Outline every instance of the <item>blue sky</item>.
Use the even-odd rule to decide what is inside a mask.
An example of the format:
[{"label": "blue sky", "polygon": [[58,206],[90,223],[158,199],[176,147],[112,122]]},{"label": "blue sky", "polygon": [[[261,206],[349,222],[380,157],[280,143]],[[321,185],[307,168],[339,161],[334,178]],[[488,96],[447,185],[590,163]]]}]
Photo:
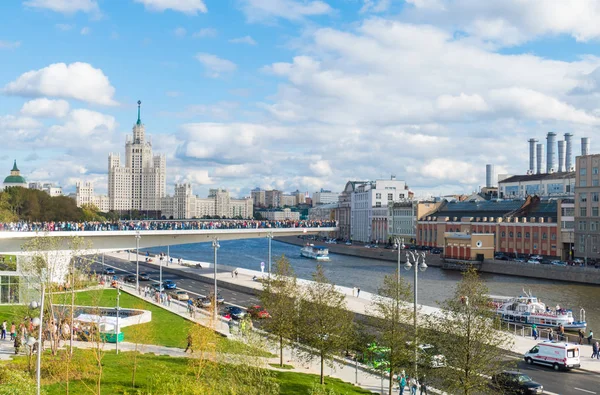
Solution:
[{"label": "blue sky", "polygon": [[523,174],[527,165],[527,141],[531,136],[543,141],[548,130],[592,137],[593,152],[595,132],[600,122],[599,97],[600,2],[593,0],[562,2],[503,0],[206,0],[25,0],[0,3],[0,134],[7,143],[0,151],[1,162],[8,173],[14,158],[29,181],[53,181],[72,191],[77,180],[92,180],[99,192],[106,192],[107,153],[124,151],[124,141],[136,118],[136,100],[142,100],[142,119],[153,140],[155,152],[167,154],[169,191],[175,182],[192,182],[195,193],[203,196],[209,188],[222,186],[243,197],[255,186],[313,192],[322,187],[340,191],[348,179],[374,179],[395,174],[419,194],[471,192],[483,184],[486,163],[494,163],[500,173]]}]

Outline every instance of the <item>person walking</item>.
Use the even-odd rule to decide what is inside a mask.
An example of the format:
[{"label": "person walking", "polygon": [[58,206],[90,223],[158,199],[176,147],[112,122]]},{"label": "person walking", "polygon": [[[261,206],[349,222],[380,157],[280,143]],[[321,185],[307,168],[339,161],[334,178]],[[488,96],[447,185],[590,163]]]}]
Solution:
[{"label": "person walking", "polygon": [[416,395],[418,384],[417,380],[415,377],[411,377],[409,380],[410,386],[411,395]]},{"label": "person walking", "polygon": [[235,272],[235,278],[239,277],[238,276],[238,271],[236,268],[234,274]]},{"label": "person walking", "polygon": [[592,352],[593,350],[591,357],[592,359],[597,358],[598,354],[598,342],[595,342],[592,346]]},{"label": "person walking", "polygon": [[21,337],[19,336],[15,336],[14,342],[15,354],[16,355],[18,354],[22,343],[21,342]]},{"label": "person walking", "polygon": [[585,336],[584,330],[580,329],[578,331],[578,337],[579,339],[578,344],[581,345],[583,344],[583,340]]},{"label": "person walking", "polygon": [[7,321],[5,319],[2,324],[2,327],[0,337],[1,340],[6,340],[7,325]]},{"label": "person walking", "polygon": [[191,333],[188,333],[187,338],[187,346],[184,352],[185,353],[187,353],[189,349],[191,354],[192,352],[193,354],[193,339]]},{"label": "person walking", "polygon": [[234,278],[234,270],[232,270],[231,273],[231,277]]},{"label": "person walking", "polygon": [[554,339],[554,333],[552,328],[551,327],[548,333],[548,340],[553,341]]},{"label": "person walking", "polygon": [[13,341],[15,340],[16,332],[16,326],[14,322],[11,323],[10,332],[10,340]]},{"label": "person walking", "polygon": [[593,343],[595,344],[597,350],[596,357],[598,359],[600,359],[600,343],[598,342]]},{"label": "person walking", "polygon": [[538,336],[538,333],[536,324],[533,324],[532,327],[532,335],[534,338],[534,340],[537,340]]},{"label": "person walking", "polygon": [[352,296],[355,297],[356,295],[356,287],[353,287],[352,290]]},{"label": "person walking", "polygon": [[593,339],[593,331],[594,330],[590,329],[589,334],[587,339],[588,343],[588,345],[590,345]]},{"label": "person walking", "polygon": [[357,297],[360,297],[360,287],[357,287]]},{"label": "person walking", "polygon": [[420,380],[420,395],[428,395],[426,382],[425,379],[425,374]]},{"label": "person walking", "polygon": [[406,380],[404,373],[402,373],[402,374],[398,376],[399,394],[402,395],[403,395],[404,391],[405,388],[407,383]]}]

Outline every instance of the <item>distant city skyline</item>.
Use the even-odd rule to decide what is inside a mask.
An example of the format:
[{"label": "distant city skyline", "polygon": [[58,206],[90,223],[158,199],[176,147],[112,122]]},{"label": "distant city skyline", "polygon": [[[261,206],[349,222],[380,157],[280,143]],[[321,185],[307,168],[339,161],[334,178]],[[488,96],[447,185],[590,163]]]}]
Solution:
[{"label": "distant city skyline", "polygon": [[61,185],[66,193],[74,192],[77,180],[92,181],[98,193],[107,193],[106,154],[119,151],[135,117],[137,99],[142,99],[145,125],[170,167],[165,193],[172,194],[176,183],[190,183],[199,196],[207,196],[210,189],[227,188],[233,196],[246,197],[255,186],[287,192],[329,190],[340,193],[348,180],[376,180],[393,173],[410,185],[416,196],[469,193],[485,185],[485,164],[494,164],[496,174],[525,174],[528,157],[527,139],[552,132],[592,138],[592,152],[600,120],[597,98],[600,91],[600,28],[596,26],[600,11],[592,2],[579,2],[577,7],[564,2],[502,0],[485,2],[438,0],[272,0],[268,3],[256,0],[158,0],[88,1],[24,0],[1,3],[0,8],[4,23],[0,27],[0,58],[4,60],[0,75],[0,134],[7,143],[0,157],[7,174],[15,158],[25,179]]}]

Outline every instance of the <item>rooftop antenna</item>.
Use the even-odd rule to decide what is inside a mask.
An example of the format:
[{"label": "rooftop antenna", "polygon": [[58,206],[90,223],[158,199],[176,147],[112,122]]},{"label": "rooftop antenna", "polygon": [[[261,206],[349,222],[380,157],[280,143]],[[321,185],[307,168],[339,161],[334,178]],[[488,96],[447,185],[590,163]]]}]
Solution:
[{"label": "rooftop antenna", "polygon": [[140,101],[142,100],[138,100],[137,102],[138,106],[138,114],[137,125],[141,125],[140,108],[142,102]]}]

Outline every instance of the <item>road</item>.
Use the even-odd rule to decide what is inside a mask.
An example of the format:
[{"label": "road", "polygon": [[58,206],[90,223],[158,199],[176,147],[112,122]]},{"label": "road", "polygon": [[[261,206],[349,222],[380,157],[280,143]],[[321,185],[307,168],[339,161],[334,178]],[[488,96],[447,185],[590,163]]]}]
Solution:
[{"label": "road", "polygon": [[[530,366],[517,356],[506,356],[518,362],[516,369],[528,375],[534,380],[542,384],[547,394],[552,395],[556,394],[565,395],[591,395],[600,394],[600,374],[576,370],[565,372],[556,372],[549,368],[537,365]],[[178,275],[163,271],[163,280],[169,279],[177,282],[177,288],[187,291],[190,295],[205,296],[212,292],[212,283],[199,281],[186,277],[186,273],[182,272]],[[246,307],[253,304],[260,304],[259,299],[250,292],[246,293],[231,290],[224,286],[219,286],[219,292],[225,299],[225,303],[242,307]],[[105,266],[114,268],[117,276],[122,276],[136,273],[136,263],[109,257],[105,257]],[[140,272],[147,272],[152,282],[159,282],[159,270],[156,266],[140,262]],[[94,263],[90,269],[99,273],[103,271],[102,263]],[[207,273],[211,273],[211,269],[205,269]],[[140,282],[144,285],[149,282]]]}]

